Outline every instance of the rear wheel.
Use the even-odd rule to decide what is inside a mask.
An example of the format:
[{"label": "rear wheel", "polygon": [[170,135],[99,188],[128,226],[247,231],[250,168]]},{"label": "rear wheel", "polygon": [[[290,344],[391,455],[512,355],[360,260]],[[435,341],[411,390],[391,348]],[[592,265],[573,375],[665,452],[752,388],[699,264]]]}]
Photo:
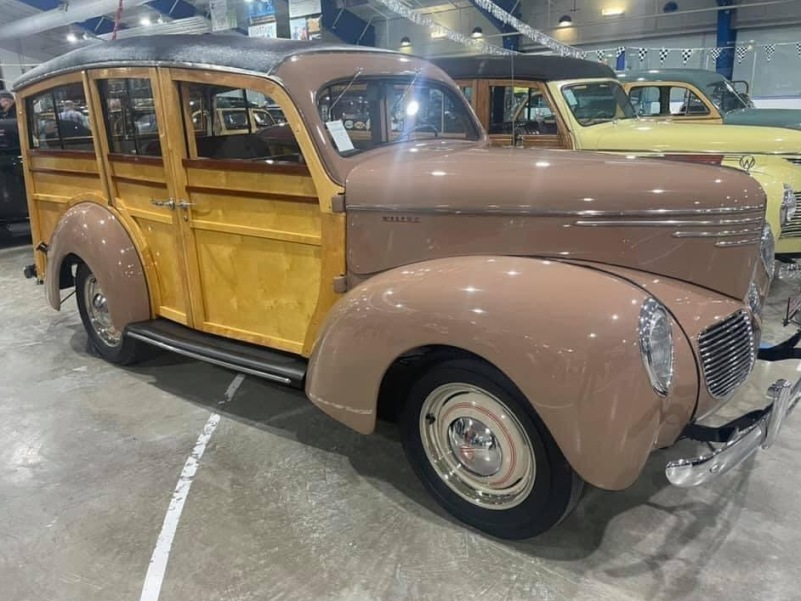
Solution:
[{"label": "rear wheel", "polygon": [[113,325],[108,308],[108,300],[97,279],[86,264],[80,263],[77,269],[75,278],[77,303],[80,315],[91,344],[102,358],[110,362],[123,365],[130,364],[142,357],[142,346],[138,341],[125,337],[122,332]]},{"label": "rear wheel", "polygon": [[573,509],[579,497],[583,483],[570,466],[533,408],[512,382],[496,369],[478,360],[466,359],[445,362],[432,367],[413,388],[404,408],[401,424],[405,451],[415,471],[440,505],[460,520],[499,538],[518,539],[532,537],[551,528]]}]

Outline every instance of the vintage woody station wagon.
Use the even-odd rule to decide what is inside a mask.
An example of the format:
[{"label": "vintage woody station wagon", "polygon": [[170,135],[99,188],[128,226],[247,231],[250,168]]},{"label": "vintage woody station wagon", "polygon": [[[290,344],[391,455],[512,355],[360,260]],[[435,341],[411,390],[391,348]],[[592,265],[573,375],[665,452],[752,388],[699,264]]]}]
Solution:
[{"label": "vintage woody station wagon", "polygon": [[[363,434],[373,432],[378,412],[399,420],[406,456],[435,499],[458,518],[498,537],[521,538],[545,531],[571,510],[585,481],[607,489],[624,489],[637,479],[651,451],[684,437],[721,444],[714,451],[668,464],[667,477],[680,487],[701,484],[729,470],[760,447],[770,447],[800,387],[781,380],[768,391],[769,404],[722,428],[698,425],[748,379],[758,354],[762,307],[773,267],[772,239],[764,221],[765,192],[743,172],[718,167],[544,150],[513,153],[493,147],[456,86],[440,69],[415,58],[376,49],[278,40],[172,36],[133,39],[77,50],[34,69],[16,83],[36,259],[27,272],[43,282],[50,305],[59,309],[61,289],[76,287],[80,315],[93,345],[106,360],[123,364],[137,360],[145,343],[300,388],[322,410]],[[242,111],[226,126],[214,122],[221,106]],[[279,117],[261,127],[252,112],[265,109]],[[86,106],[86,123],[71,109]]]}]

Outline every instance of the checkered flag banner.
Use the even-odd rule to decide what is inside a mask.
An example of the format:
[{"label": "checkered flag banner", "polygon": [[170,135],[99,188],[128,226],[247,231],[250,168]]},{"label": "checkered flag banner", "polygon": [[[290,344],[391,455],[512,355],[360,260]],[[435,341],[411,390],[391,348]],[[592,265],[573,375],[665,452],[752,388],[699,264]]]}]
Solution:
[{"label": "checkered flag banner", "polygon": [[586,51],[582,50],[581,49],[578,53],[578,58],[582,59],[586,59],[587,53]]},{"label": "checkered flag banner", "polygon": [[745,57],[748,51],[748,47],[746,46],[737,46],[736,49],[736,54],[737,62],[740,64]]},{"label": "checkered flag banner", "polygon": [[664,62],[668,56],[670,51],[670,49],[665,48],[661,48],[659,51],[659,59],[660,65],[664,63]]},{"label": "checkered flag banner", "polygon": [[721,48],[715,47],[717,48],[712,48],[708,51],[710,55],[713,60],[717,60],[720,56],[722,54],[723,48]]},{"label": "checkered flag banner", "polygon": [[801,41],[800,43],[796,43],[796,48],[797,54],[801,59]]},{"label": "checkered flag banner", "polygon": [[603,61],[605,57],[605,50],[601,49],[597,49],[596,52],[597,60],[599,61]]},{"label": "checkered flag banner", "polygon": [[626,50],[624,46],[618,46],[616,50],[616,57],[619,58],[625,51]]},{"label": "checkered flag banner", "polygon": [[638,48],[637,51],[637,55],[640,62],[645,62],[648,52],[648,48]]},{"label": "checkered flag banner", "polygon": [[774,54],[776,49],[776,45],[774,44],[767,44],[764,48],[767,62],[771,62],[773,55]]},{"label": "checkered flag banner", "polygon": [[693,54],[694,53],[694,49],[684,49],[681,51],[682,63],[684,65],[686,65],[689,59]]}]

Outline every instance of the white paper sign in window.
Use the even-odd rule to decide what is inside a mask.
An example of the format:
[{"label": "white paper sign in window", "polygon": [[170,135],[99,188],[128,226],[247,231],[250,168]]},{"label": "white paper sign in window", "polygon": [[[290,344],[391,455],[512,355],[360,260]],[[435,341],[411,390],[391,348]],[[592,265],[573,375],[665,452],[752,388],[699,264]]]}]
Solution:
[{"label": "white paper sign in window", "polygon": [[329,132],[337,149],[340,153],[354,150],[354,146],[351,139],[346,130],[342,120],[339,120],[326,122],[325,125]]}]

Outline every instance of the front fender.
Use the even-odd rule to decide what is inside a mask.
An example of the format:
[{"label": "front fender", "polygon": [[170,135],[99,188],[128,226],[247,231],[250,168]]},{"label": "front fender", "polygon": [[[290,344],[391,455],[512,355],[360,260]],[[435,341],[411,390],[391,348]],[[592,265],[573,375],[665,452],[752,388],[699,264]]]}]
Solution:
[{"label": "front fender", "polygon": [[642,364],[637,336],[640,307],[648,295],[638,287],[611,274],[555,261],[514,257],[463,257],[418,263],[379,274],[354,288],[331,311],[313,352],[307,375],[306,395],[322,410],[363,434],[374,430],[378,392],[384,374],[398,357],[414,349],[431,345],[448,345],[477,354],[506,374],[534,406],[570,463],[586,481],[612,490],[626,487],[636,479],[658,438],[661,424],[674,420],[689,420],[699,387],[691,348],[679,328],[675,326],[676,368],[673,390],[666,400],[654,393]]},{"label": "front fender", "polygon": [[61,218],[53,233],[49,244],[45,280],[45,290],[48,303],[58,311],[61,305],[60,276],[62,265],[66,257],[73,255],[84,261],[95,275],[108,300],[109,311],[114,326],[121,330],[131,323],[148,320],[151,316],[148,291],[143,266],[133,241],[114,213],[106,207],[94,202],[81,202],[68,209]]}]

